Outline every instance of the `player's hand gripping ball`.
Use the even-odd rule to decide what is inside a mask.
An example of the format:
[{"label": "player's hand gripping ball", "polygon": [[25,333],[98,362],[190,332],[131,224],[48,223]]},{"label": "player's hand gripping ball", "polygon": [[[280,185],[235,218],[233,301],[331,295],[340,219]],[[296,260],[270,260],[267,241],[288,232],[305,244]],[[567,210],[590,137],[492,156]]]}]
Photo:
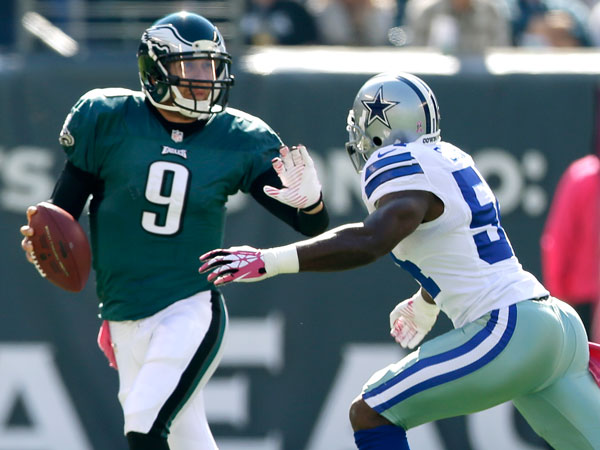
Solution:
[{"label": "player's hand gripping ball", "polygon": [[36,211],[28,216],[29,227],[33,229],[33,235],[28,237],[32,245],[31,260],[41,275],[57,286],[71,292],[79,292],[84,288],[89,276],[91,265],[91,252],[89,243],[85,232],[80,225],[68,212],[57,206],[47,202],[43,202],[36,205]]}]

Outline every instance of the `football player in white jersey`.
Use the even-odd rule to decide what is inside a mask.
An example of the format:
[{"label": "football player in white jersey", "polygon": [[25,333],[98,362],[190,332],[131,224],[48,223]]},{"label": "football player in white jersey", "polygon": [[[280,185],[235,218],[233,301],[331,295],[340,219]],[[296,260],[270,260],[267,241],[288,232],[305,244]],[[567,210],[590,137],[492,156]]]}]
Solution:
[{"label": "football player in white jersey", "polygon": [[257,281],[282,273],[346,270],[370,263],[391,251],[394,260],[420,283],[421,289],[410,298],[399,303],[390,314],[390,333],[401,346],[414,349],[432,328],[441,309],[452,320],[455,329],[426,342],[408,356],[374,373],[350,408],[350,418],[358,449],[409,449],[405,431],[426,422],[472,413],[512,400],[534,430],[556,449],[575,450],[600,449],[600,390],[588,371],[589,355],[586,333],[579,317],[569,305],[552,297],[536,278],[522,268],[501,225],[498,201],[468,155],[449,143],[441,141],[438,103],[431,89],[419,78],[405,73],[379,74],[366,82],[358,92],[348,118],[349,141],[345,147],[361,177],[362,197],[370,213],[363,222],[343,225],[311,239],[272,249],[256,249],[248,246],[214,250],[202,256],[201,273],[210,271],[208,279],[216,284]]}]

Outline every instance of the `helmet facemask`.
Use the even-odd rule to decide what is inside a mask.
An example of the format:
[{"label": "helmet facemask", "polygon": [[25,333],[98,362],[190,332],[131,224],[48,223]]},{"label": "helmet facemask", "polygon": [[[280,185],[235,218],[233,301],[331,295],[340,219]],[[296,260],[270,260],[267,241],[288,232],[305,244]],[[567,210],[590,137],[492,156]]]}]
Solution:
[{"label": "helmet facemask", "polygon": [[170,103],[176,107],[179,113],[187,117],[198,118],[207,117],[211,114],[222,112],[227,104],[229,89],[228,77],[230,60],[220,55],[210,54],[210,52],[203,52],[199,54],[187,55],[183,54],[169,55],[159,58],[159,63],[166,69],[170,90]]},{"label": "helmet facemask", "polygon": [[356,123],[354,115],[354,110],[350,110],[348,116],[346,129],[349,134],[349,139],[345,146],[348,154],[356,171],[360,173],[370,155],[374,150],[374,144],[372,140],[366,136],[364,132]]}]

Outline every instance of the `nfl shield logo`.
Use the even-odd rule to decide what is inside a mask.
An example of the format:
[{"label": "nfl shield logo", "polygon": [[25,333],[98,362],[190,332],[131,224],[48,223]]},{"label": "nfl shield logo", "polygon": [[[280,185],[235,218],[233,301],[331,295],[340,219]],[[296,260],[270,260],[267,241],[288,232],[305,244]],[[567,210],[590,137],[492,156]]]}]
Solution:
[{"label": "nfl shield logo", "polygon": [[181,131],[177,130],[172,130],[171,139],[175,142],[180,143],[178,142],[182,142],[184,135],[185,134]]}]

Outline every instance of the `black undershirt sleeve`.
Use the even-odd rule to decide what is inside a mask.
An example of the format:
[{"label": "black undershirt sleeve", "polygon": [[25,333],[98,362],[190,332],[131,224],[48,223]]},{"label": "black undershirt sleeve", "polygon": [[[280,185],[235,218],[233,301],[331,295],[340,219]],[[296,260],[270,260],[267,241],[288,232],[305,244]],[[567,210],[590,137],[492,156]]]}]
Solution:
[{"label": "black undershirt sleeve", "polygon": [[92,174],[82,170],[73,165],[71,162],[67,161],[64,168],[58,179],[53,191],[51,198],[51,202],[67,211],[77,220],[78,220],[88,199],[89,195],[94,193],[98,187],[98,179]]},{"label": "black undershirt sleeve", "polygon": [[289,225],[295,230],[306,236],[315,236],[325,231],[329,224],[329,217],[325,205],[319,213],[313,214],[307,214],[297,209],[284,204],[266,195],[262,189],[266,185],[281,188],[282,184],[274,169],[269,169],[255,179],[250,189],[250,193],[255,200],[271,213]]}]

